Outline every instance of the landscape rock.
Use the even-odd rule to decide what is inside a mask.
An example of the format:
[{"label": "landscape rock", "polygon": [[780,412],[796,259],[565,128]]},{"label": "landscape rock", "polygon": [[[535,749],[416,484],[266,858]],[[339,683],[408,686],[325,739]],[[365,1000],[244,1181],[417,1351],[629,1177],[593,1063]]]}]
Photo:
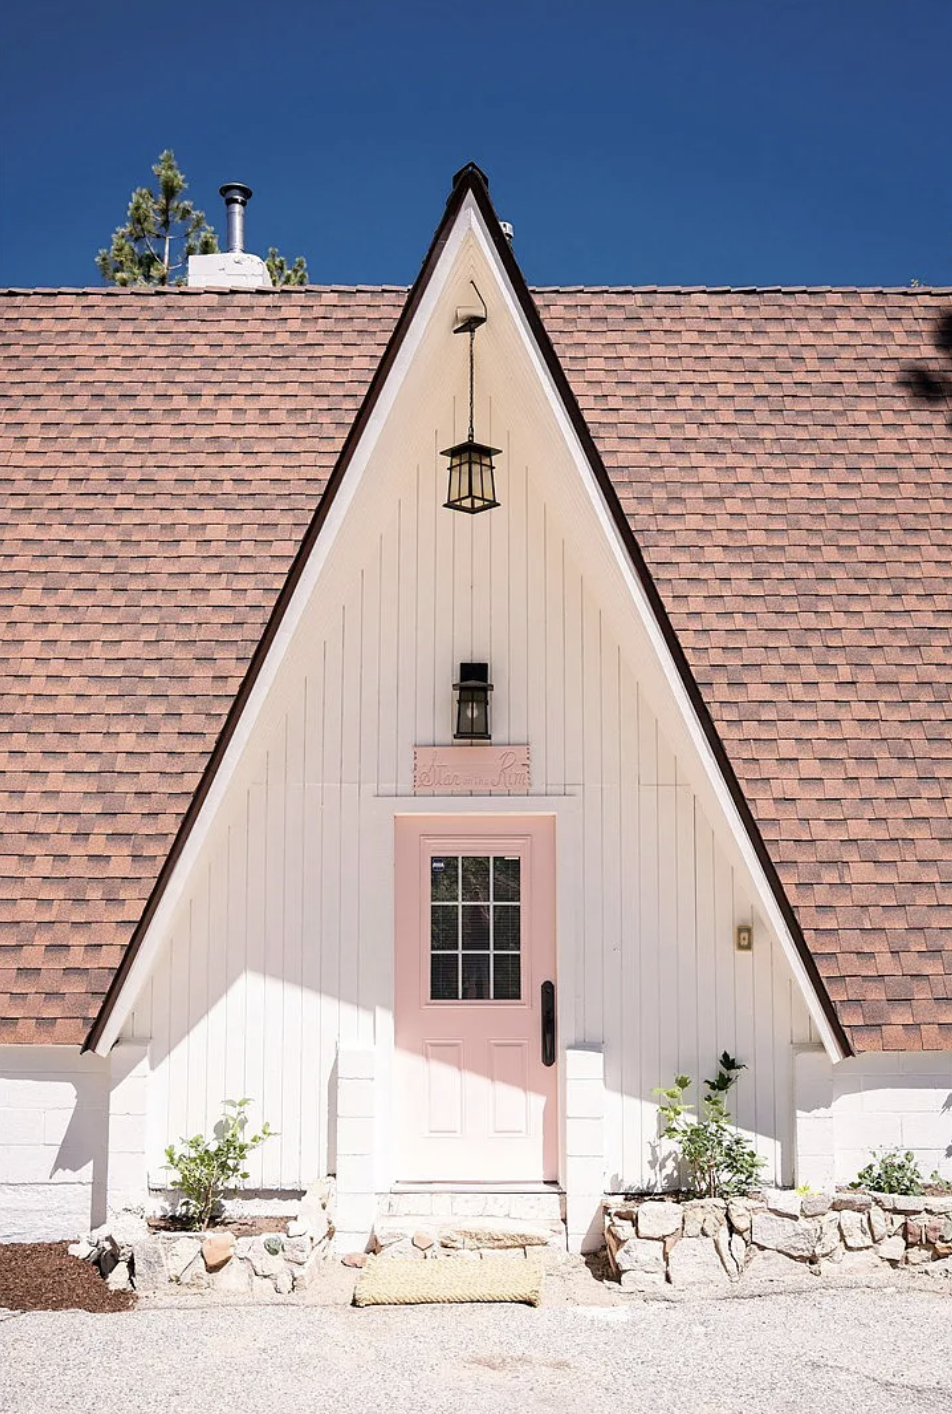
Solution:
[{"label": "landscape rock", "polygon": [[365,1267],[367,1260],[367,1254],[363,1252],[356,1252],[347,1254],[340,1259],[343,1265],[353,1268],[361,1268]]},{"label": "landscape rock", "polygon": [[[714,1245],[726,1272],[730,1279],[737,1280],[743,1268],[743,1257],[745,1246],[741,1237],[736,1234],[731,1234],[726,1224],[718,1230],[714,1240]],[[733,1245],[736,1241],[740,1245],[741,1255],[739,1262]]]},{"label": "landscape rock", "polygon": [[276,1275],[274,1281],[275,1291],[280,1295],[286,1295],[290,1294],[293,1288],[294,1280],[291,1270],[286,1266],[282,1266],[281,1270]]},{"label": "landscape rock", "polygon": [[682,1216],[680,1207],[674,1203],[650,1201],[643,1204],[638,1210],[637,1229],[639,1238],[661,1239],[680,1232],[682,1227]]},{"label": "landscape rock", "polygon": [[845,1246],[851,1250],[864,1249],[872,1246],[873,1240],[870,1230],[870,1226],[866,1214],[851,1210],[842,1210],[840,1214],[840,1230]]},{"label": "landscape rock", "polygon": [[851,1211],[865,1213],[872,1206],[872,1199],[868,1193],[843,1191],[835,1193],[832,1203],[833,1211]]},{"label": "landscape rock", "polygon": [[668,1280],[676,1287],[690,1287],[719,1285],[728,1281],[728,1275],[713,1242],[702,1238],[682,1238],[672,1250],[668,1262]]},{"label": "landscape rock", "polygon": [[804,1217],[817,1217],[825,1215],[830,1211],[832,1204],[832,1196],[828,1194],[807,1194],[802,1197],[801,1212]]},{"label": "landscape rock", "polygon": [[201,1251],[207,1271],[215,1272],[229,1262],[235,1250],[236,1242],[234,1234],[228,1231],[210,1233],[201,1244]]},{"label": "landscape rock", "polygon": [[[894,1212],[909,1215],[919,1214],[925,1211],[927,1201],[924,1197],[909,1195],[889,1195],[889,1208]],[[880,1196],[880,1206],[886,1206],[886,1200]]]},{"label": "landscape rock", "polygon": [[917,1246],[907,1248],[905,1260],[906,1264],[910,1266],[923,1265],[932,1262],[932,1252],[926,1247]]},{"label": "landscape rock", "polygon": [[733,1197],[727,1200],[727,1217],[735,1232],[745,1234],[750,1231],[752,1219],[750,1204],[742,1198]]},{"label": "landscape rock", "polygon": [[888,1218],[881,1208],[875,1205],[870,1208],[867,1216],[871,1234],[874,1242],[880,1242],[889,1235],[890,1225]]},{"label": "landscape rock", "polygon": [[826,1214],[820,1219],[818,1235],[815,1250],[816,1259],[831,1260],[837,1260],[842,1254],[843,1248],[840,1235],[840,1214],[831,1212]]},{"label": "landscape rock", "polygon": [[803,1285],[809,1283],[812,1269],[806,1264],[776,1250],[760,1250],[752,1249],[745,1274],[745,1279],[754,1282],[792,1281]]},{"label": "landscape rock", "polygon": [[880,1258],[893,1263],[901,1262],[905,1258],[906,1248],[904,1238],[900,1235],[894,1235],[883,1240],[877,1249],[877,1253]]},{"label": "landscape rock", "polygon": [[307,1261],[314,1249],[309,1235],[290,1237],[284,1242],[283,1255],[286,1260],[297,1265],[301,1265]]},{"label": "landscape rock", "polygon": [[683,1233],[686,1239],[703,1235],[713,1237],[718,1229],[726,1220],[726,1201],[710,1198],[693,1200],[683,1205]]},{"label": "landscape rock", "polygon": [[248,1251],[247,1256],[256,1277],[270,1279],[274,1278],[284,1265],[281,1257],[268,1251],[262,1239],[259,1237],[254,1239]]},{"label": "landscape rock", "polygon": [[800,1218],[801,1212],[802,1197],[794,1190],[770,1189],[765,1192],[765,1199],[768,1210],[772,1213],[793,1218]]},{"label": "landscape rock", "polygon": [[766,1212],[754,1213],[752,1228],[752,1241],[756,1246],[777,1251],[786,1256],[802,1260],[811,1260],[815,1255],[819,1226],[815,1220],[798,1220]]},{"label": "landscape rock", "polygon": [[85,1239],[82,1239],[69,1245],[67,1249],[68,1255],[78,1258],[81,1260],[87,1260],[96,1253],[97,1249]]},{"label": "landscape rock", "polygon": [[293,1287],[295,1291],[307,1289],[319,1274],[323,1265],[324,1258],[322,1253],[314,1251],[306,1263],[295,1270],[293,1276]]},{"label": "landscape rock", "polygon": [[143,1292],[165,1289],[170,1279],[165,1260],[164,1245],[156,1239],[150,1239],[136,1247],[134,1257],[134,1283],[137,1290]]},{"label": "landscape rock", "polygon": [[178,1279],[180,1285],[200,1289],[206,1288],[209,1283],[209,1277],[205,1267],[204,1261],[199,1250],[189,1265],[183,1270]]},{"label": "landscape rock", "polygon": [[248,1295],[252,1284],[252,1274],[249,1264],[240,1260],[232,1260],[213,1272],[207,1274],[208,1287],[215,1292],[234,1295]]},{"label": "landscape rock", "polygon": [[129,1261],[119,1260],[110,1272],[106,1280],[107,1287],[113,1291],[131,1290],[132,1284]]},{"label": "landscape rock", "polygon": [[299,1237],[306,1237],[311,1235],[311,1223],[305,1218],[293,1218],[288,1222],[286,1230],[288,1237],[292,1238]]},{"label": "landscape rock", "polygon": [[201,1243],[198,1238],[190,1237],[181,1237],[167,1245],[165,1256],[169,1279],[173,1281],[179,1281],[182,1275],[200,1253]]},{"label": "landscape rock", "polygon": [[640,1269],[622,1272],[619,1277],[619,1284],[622,1291],[643,1294],[649,1294],[662,1290],[666,1284],[666,1277],[664,1272],[657,1273]]},{"label": "landscape rock", "polygon": [[854,1277],[865,1277],[883,1272],[883,1266],[877,1253],[871,1248],[863,1250],[850,1250],[846,1251],[837,1266],[837,1272],[839,1276]]},{"label": "landscape rock", "polygon": [[665,1260],[664,1249],[660,1241],[635,1238],[629,1240],[620,1246],[611,1259],[619,1273],[634,1270],[665,1276]]},{"label": "landscape rock", "polygon": [[435,1238],[431,1233],[424,1230],[418,1230],[413,1234],[412,1241],[413,1245],[420,1250],[425,1252],[430,1250],[435,1244]]}]

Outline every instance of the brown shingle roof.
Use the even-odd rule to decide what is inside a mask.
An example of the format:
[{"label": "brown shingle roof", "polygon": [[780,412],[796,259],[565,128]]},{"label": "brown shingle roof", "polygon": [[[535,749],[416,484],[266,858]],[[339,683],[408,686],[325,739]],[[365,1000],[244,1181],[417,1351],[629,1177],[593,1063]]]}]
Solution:
[{"label": "brown shingle roof", "polygon": [[[793,906],[856,1049],[952,1047],[951,648],[952,437],[939,409],[913,406],[897,380],[906,361],[930,361],[932,323],[949,301],[928,291],[722,291],[580,289],[538,291],[538,305],[638,537]],[[306,525],[405,299],[401,289],[311,289],[271,293],[95,291],[0,296],[0,344],[6,403],[0,450],[2,677],[0,684],[0,1040],[82,1041],[164,860]]]}]

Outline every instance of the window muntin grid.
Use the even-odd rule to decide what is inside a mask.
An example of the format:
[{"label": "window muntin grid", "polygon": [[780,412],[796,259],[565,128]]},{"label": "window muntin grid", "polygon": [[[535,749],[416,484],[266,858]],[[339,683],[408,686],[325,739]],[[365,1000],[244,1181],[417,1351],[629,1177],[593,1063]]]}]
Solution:
[{"label": "window muntin grid", "polygon": [[521,859],[514,855],[440,855],[431,857],[430,944],[430,1001],[498,1000],[521,1001]]}]

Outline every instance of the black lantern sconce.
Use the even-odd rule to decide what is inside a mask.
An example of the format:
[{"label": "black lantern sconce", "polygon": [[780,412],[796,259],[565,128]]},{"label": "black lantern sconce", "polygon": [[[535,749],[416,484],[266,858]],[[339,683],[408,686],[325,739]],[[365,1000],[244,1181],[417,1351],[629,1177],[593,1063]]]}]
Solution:
[{"label": "black lantern sconce", "polygon": [[491,740],[490,717],[490,696],[494,686],[489,680],[489,668],[487,663],[460,663],[460,680],[453,685],[457,695],[457,706],[455,738],[459,740]]},{"label": "black lantern sconce", "polygon": [[478,442],[474,439],[474,354],[475,332],[487,319],[485,302],[473,283],[483,307],[483,313],[467,313],[453,333],[469,334],[469,422],[467,440],[439,453],[449,458],[449,479],[446,508],[473,515],[498,506],[495,494],[493,456],[500,454],[501,450]]}]

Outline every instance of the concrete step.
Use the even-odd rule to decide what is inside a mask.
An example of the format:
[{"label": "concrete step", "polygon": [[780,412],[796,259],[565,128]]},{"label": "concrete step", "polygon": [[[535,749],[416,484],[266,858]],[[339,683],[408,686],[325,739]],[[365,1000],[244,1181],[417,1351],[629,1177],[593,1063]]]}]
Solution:
[{"label": "concrete step", "polygon": [[518,1255],[533,1251],[564,1253],[566,1249],[566,1233],[563,1221],[532,1221],[501,1217],[467,1217],[436,1219],[433,1214],[379,1215],[374,1226],[373,1247],[384,1256],[450,1257],[506,1254]]},{"label": "concrete step", "polygon": [[519,1222],[561,1224],[564,1220],[564,1194],[556,1187],[521,1190],[459,1188],[455,1189],[439,1186],[407,1185],[378,1196],[377,1212],[382,1217],[426,1219],[428,1223],[449,1221],[453,1219],[511,1219]]}]

